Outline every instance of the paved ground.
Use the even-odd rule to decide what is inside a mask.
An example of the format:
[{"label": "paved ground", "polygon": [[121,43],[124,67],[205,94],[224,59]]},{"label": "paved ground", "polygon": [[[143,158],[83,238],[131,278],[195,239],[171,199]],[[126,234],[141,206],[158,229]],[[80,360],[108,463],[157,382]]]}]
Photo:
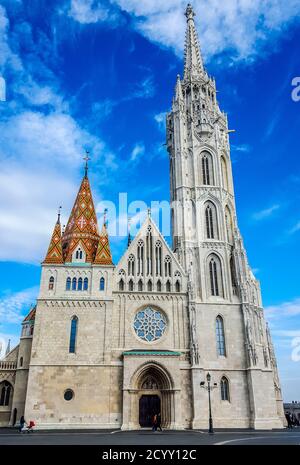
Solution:
[{"label": "paved ground", "polygon": [[206,445],[210,444],[217,445],[239,445],[262,444],[273,445],[278,444],[293,445],[300,445],[300,428],[295,428],[291,430],[275,431],[218,431],[211,435],[203,431],[167,431],[152,433],[152,431],[144,430],[125,432],[119,430],[113,431],[96,430],[70,431],[36,431],[30,434],[19,434],[15,429],[0,429],[0,445],[106,445],[175,445],[179,446],[192,445]]}]

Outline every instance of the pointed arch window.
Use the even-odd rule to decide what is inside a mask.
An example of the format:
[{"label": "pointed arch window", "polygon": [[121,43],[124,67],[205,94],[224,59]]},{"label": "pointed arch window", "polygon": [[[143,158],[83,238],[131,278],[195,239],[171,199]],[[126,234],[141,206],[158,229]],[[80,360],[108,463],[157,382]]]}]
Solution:
[{"label": "pointed arch window", "polygon": [[104,277],[101,277],[100,280],[100,285],[99,287],[100,291],[104,291],[105,289],[105,281]]},{"label": "pointed arch window", "polygon": [[206,237],[209,239],[218,239],[218,234],[217,215],[217,211],[215,205],[211,202],[207,202],[205,205],[205,215],[206,233]]},{"label": "pointed arch window", "polygon": [[84,279],[83,285],[83,289],[84,291],[88,290],[88,279],[86,276]]},{"label": "pointed arch window", "polygon": [[78,324],[78,320],[77,316],[73,316],[71,322],[70,336],[69,347],[69,353],[75,353],[76,346],[77,328]]},{"label": "pointed arch window", "polygon": [[130,282],[128,284],[129,288],[129,291],[133,291],[134,289],[134,284],[132,279],[128,281]]},{"label": "pointed arch window", "polygon": [[139,280],[138,285],[138,291],[143,291],[143,281],[141,280]]},{"label": "pointed arch window", "polygon": [[81,277],[78,279],[78,283],[77,290],[80,291],[82,290],[83,281]]},{"label": "pointed arch window", "polygon": [[170,256],[167,255],[165,258],[165,276],[167,277],[171,277],[171,260]]},{"label": "pointed arch window", "polygon": [[147,284],[147,289],[150,293],[152,290],[152,282],[150,279]]},{"label": "pointed arch window", "polygon": [[210,294],[212,296],[218,296],[223,297],[224,294],[223,291],[222,272],[220,258],[215,255],[211,255],[208,260],[209,271],[208,276],[209,274]]},{"label": "pointed arch window", "polygon": [[77,283],[77,279],[74,277],[72,280],[72,290],[76,290]]},{"label": "pointed arch window", "polygon": [[160,280],[158,281],[157,282],[157,291],[160,292],[161,292],[162,288],[162,285]]},{"label": "pointed arch window", "polygon": [[11,384],[7,381],[4,381],[0,386],[1,391],[0,394],[0,406],[8,406],[10,402],[10,397],[12,388]]},{"label": "pointed arch window", "polygon": [[225,336],[224,329],[224,325],[223,318],[219,315],[216,319],[216,338],[217,352],[219,356],[226,356]]},{"label": "pointed arch window", "polygon": [[49,290],[53,290],[54,288],[54,278],[52,275],[49,280],[49,284],[48,288]]},{"label": "pointed arch window", "polygon": [[128,259],[128,275],[130,276],[134,276],[135,272],[135,260],[134,255],[131,254]]},{"label": "pointed arch window", "polygon": [[68,292],[71,288],[71,279],[69,276],[66,280],[66,289]]},{"label": "pointed arch window", "polygon": [[152,248],[153,250],[153,245],[152,230],[151,225],[149,225],[146,239],[146,259],[147,275],[152,275],[153,271],[153,253]]},{"label": "pointed arch window", "polygon": [[119,289],[120,291],[124,291],[124,281],[122,278],[119,282]]},{"label": "pointed arch window", "polygon": [[220,382],[220,386],[221,400],[224,401],[230,401],[229,388],[229,384],[228,379],[224,376],[223,376]]},{"label": "pointed arch window", "polygon": [[143,275],[144,269],[144,243],[141,239],[138,243],[137,252],[137,274],[139,275]]},{"label": "pointed arch window", "polygon": [[225,215],[226,233],[226,238],[228,243],[232,244],[233,240],[233,225],[231,212],[228,206],[226,206],[225,209]]},{"label": "pointed arch window", "polygon": [[161,276],[162,274],[162,246],[161,241],[157,241],[155,246],[155,250],[156,268],[156,276]]},{"label": "pointed arch window", "polygon": [[223,187],[224,189],[229,190],[228,175],[227,164],[225,159],[223,155],[221,158],[222,180]]},{"label": "pointed arch window", "polygon": [[20,357],[20,367],[24,366],[23,365],[23,357]]},{"label": "pointed arch window", "polygon": [[171,290],[171,284],[169,280],[166,282],[166,292],[170,292]]},{"label": "pointed arch window", "polygon": [[209,152],[205,151],[201,153],[201,160],[202,180],[202,184],[205,185],[212,185],[214,184],[213,171],[213,161],[212,156]]},{"label": "pointed arch window", "polygon": [[234,257],[235,256],[231,255],[230,260],[230,268],[231,278],[233,294],[236,295],[237,293],[237,282],[236,273]]},{"label": "pointed arch window", "polygon": [[181,289],[180,282],[177,280],[175,284],[175,288],[176,292],[180,292],[180,287]]}]

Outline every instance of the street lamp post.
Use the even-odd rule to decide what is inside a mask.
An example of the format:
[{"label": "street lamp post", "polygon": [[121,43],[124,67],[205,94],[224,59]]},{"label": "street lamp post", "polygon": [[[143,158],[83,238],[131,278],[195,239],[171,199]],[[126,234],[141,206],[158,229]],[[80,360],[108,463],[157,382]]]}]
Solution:
[{"label": "street lamp post", "polygon": [[207,373],[206,379],[207,381],[207,386],[206,386],[204,381],[203,380],[200,384],[200,386],[208,391],[209,411],[209,428],[208,432],[211,434],[213,434],[214,433],[213,426],[212,412],[211,405],[211,391],[215,388],[217,387],[217,383],[214,383],[213,387],[211,384],[211,377],[210,373]]}]

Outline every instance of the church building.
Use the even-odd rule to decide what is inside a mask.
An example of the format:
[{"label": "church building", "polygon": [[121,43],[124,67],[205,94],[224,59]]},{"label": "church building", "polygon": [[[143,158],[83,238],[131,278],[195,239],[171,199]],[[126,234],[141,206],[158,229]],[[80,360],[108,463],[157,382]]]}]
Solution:
[{"label": "church building", "polygon": [[161,413],[163,429],[207,429],[209,420],[208,383],[211,390],[212,414],[215,428],[249,428],[262,429],[283,428],[284,415],[281,391],[274,351],[269,330],[264,317],[260,287],[250,268],[237,221],[231,163],[227,115],[219,109],[215,80],[208,75],[203,63],[194,22],[194,10],[188,5],[185,13],[187,21],[184,70],[182,78],[178,75],[171,109],[166,118],[166,141],[170,165],[170,179],[172,243],[170,247],[149,215],[117,264],[113,264],[106,222],[98,227],[87,166],[65,230],[61,229],[59,214],[52,234],[49,247],[41,267],[41,281],[37,302],[23,321],[20,342],[0,362],[0,426],[15,425],[23,414],[27,421],[34,420],[38,428],[120,428],[125,430],[149,427],[153,413]]}]

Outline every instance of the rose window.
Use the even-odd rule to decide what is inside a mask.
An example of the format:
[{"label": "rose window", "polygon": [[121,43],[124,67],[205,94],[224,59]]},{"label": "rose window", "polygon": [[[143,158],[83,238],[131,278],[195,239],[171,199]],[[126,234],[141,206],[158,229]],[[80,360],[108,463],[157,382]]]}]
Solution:
[{"label": "rose window", "polygon": [[150,307],[148,307],[142,310],[141,310],[135,315],[134,324],[134,329],[138,337],[145,341],[150,342],[157,340],[164,334],[167,324],[165,316],[159,311],[155,310]]}]

